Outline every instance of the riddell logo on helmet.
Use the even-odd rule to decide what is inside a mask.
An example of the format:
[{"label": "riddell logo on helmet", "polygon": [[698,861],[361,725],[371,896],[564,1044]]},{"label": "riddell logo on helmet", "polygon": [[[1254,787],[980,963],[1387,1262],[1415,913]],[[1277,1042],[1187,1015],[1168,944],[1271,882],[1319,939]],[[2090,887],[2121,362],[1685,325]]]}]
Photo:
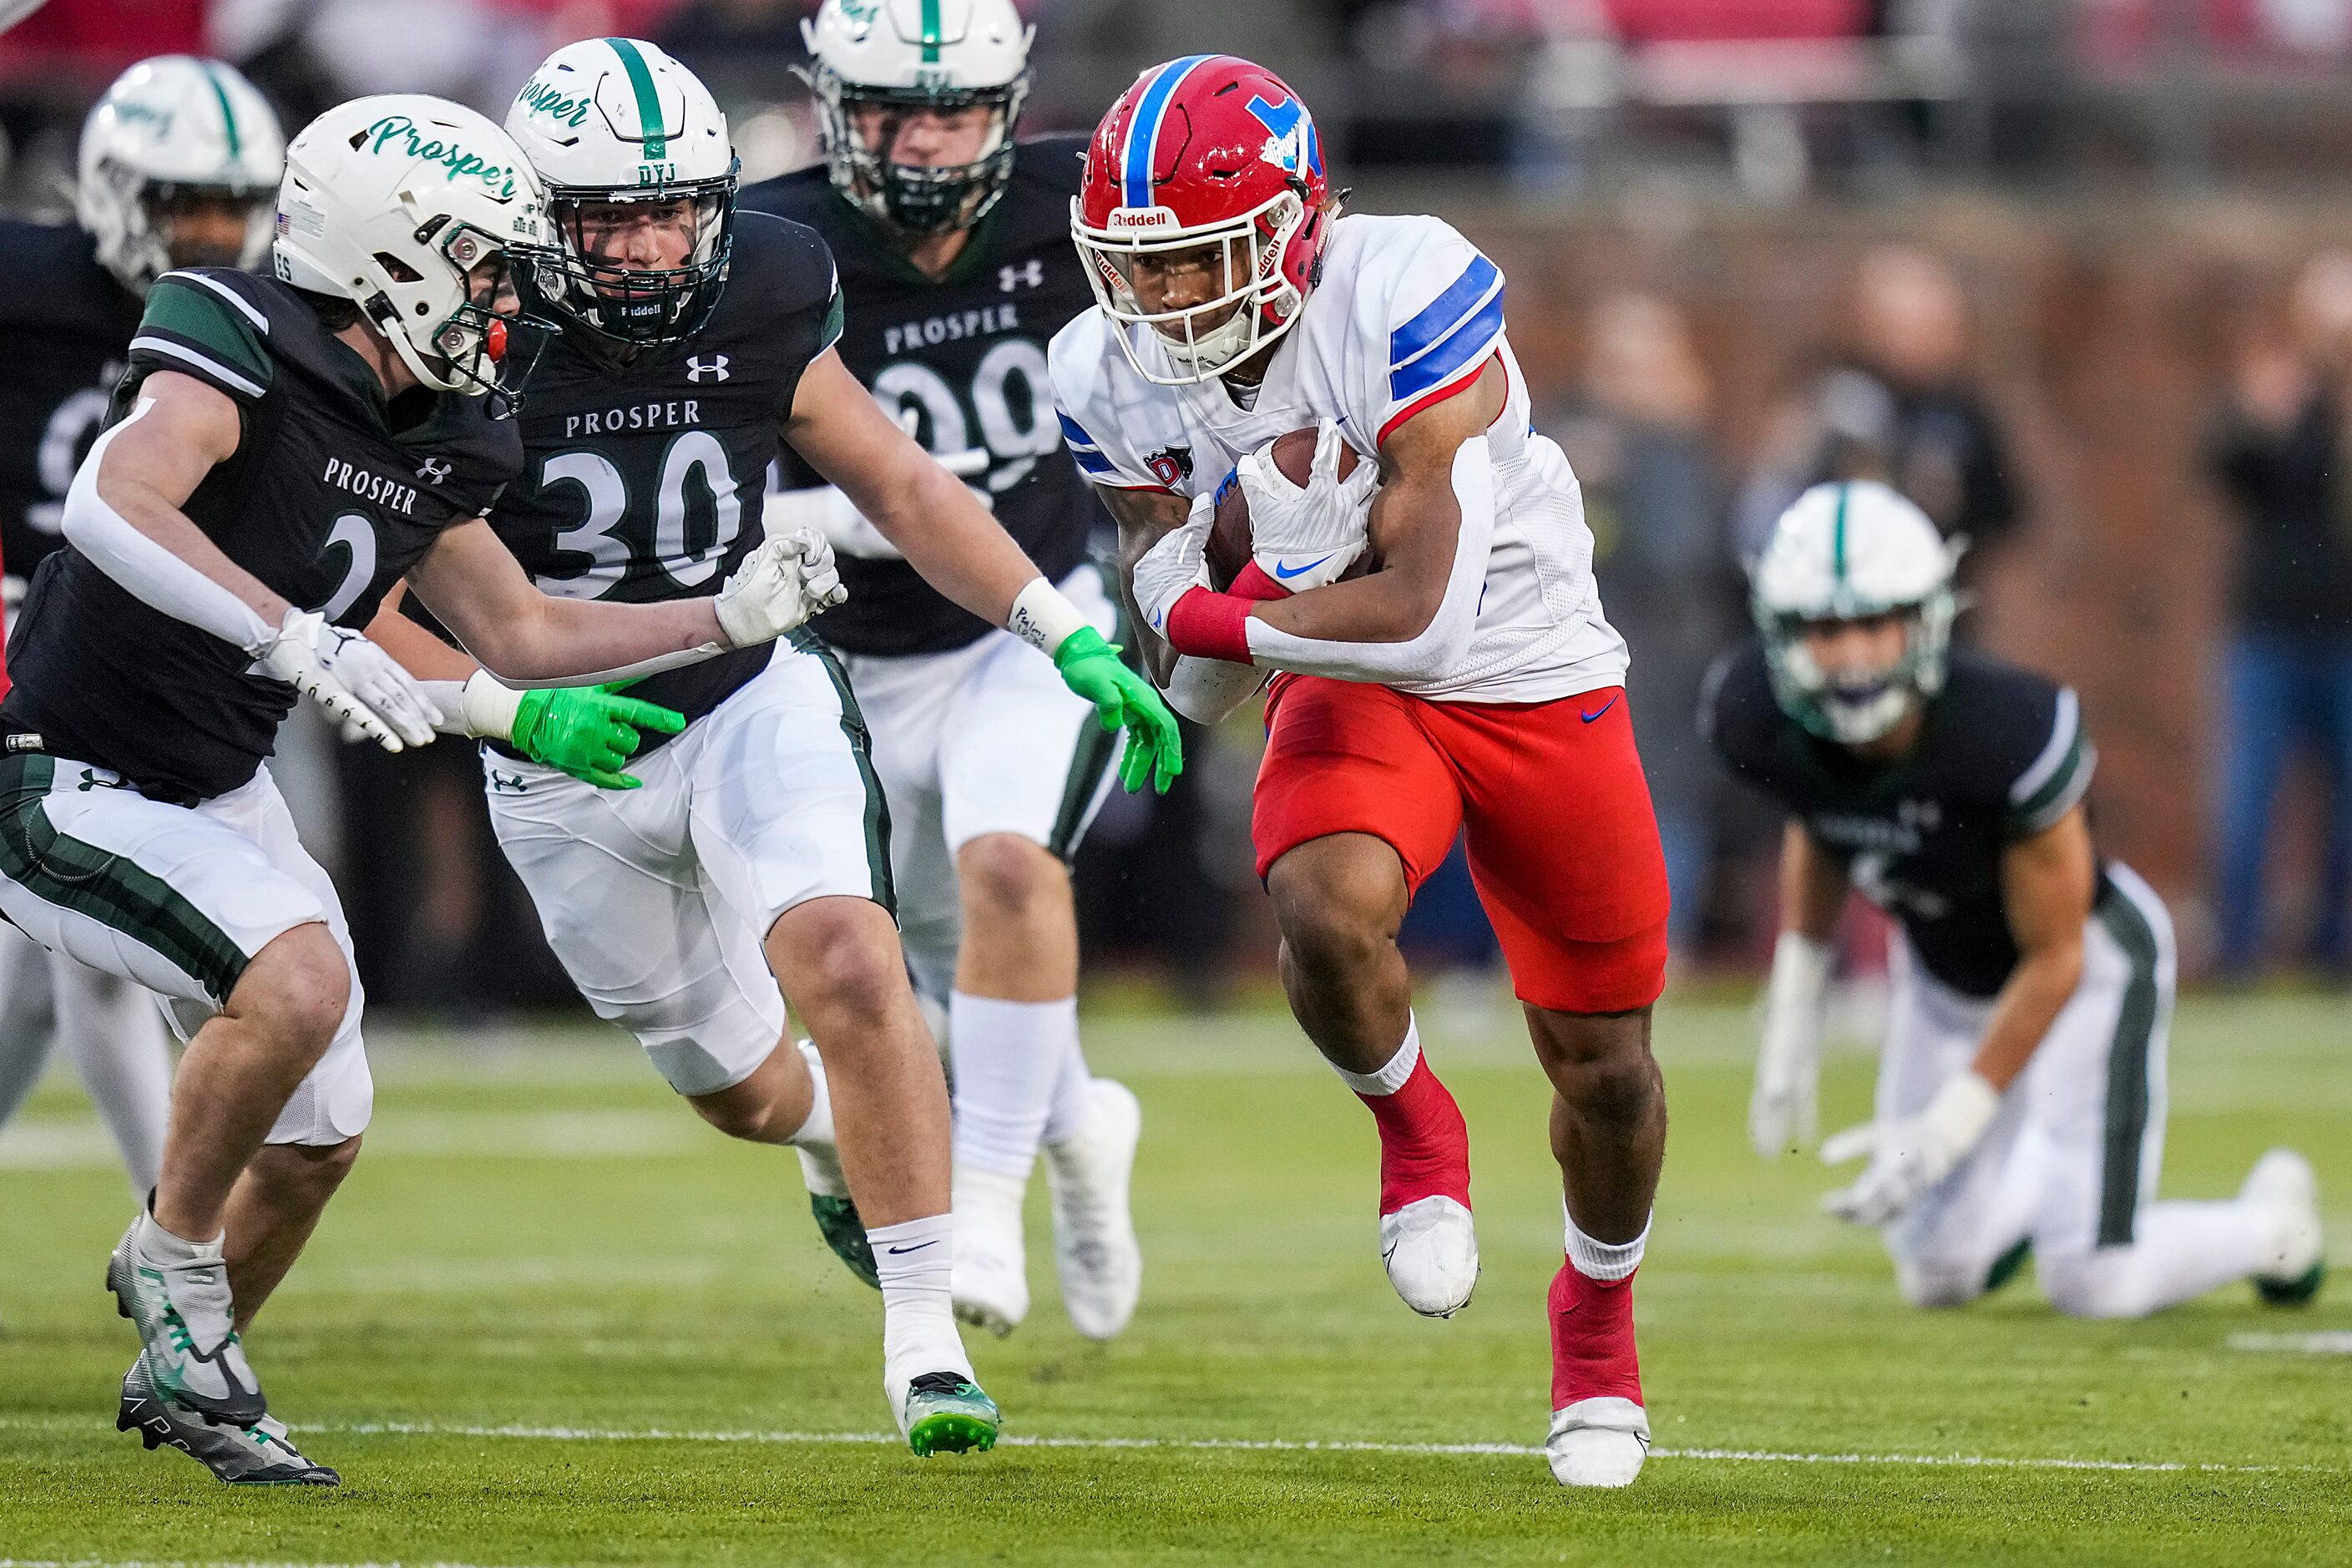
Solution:
[{"label": "riddell logo on helmet", "polygon": [[1115,207],[1108,216],[1105,227],[1115,228],[1141,229],[1180,226],[1176,215],[1170,209],[1160,206],[1143,207]]}]

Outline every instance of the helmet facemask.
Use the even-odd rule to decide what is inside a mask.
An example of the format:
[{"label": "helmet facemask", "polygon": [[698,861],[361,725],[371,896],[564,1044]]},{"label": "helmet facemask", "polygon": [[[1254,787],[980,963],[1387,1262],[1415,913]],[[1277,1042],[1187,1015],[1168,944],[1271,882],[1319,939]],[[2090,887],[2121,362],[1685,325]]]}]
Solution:
[{"label": "helmet facemask", "polygon": [[[1146,325],[1158,339],[1173,374],[1145,364],[1125,331],[1117,335],[1135,369],[1150,382],[1169,385],[1196,384],[1220,375],[1280,338],[1297,319],[1304,297],[1281,267],[1290,243],[1311,216],[1297,191],[1285,191],[1249,213],[1221,222],[1183,228],[1100,229],[1088,226],[1074,200],[1072,232],[1101,310],[1123,327]],[[1216,290],[1211,298],[1179,309],[1152,310],[1146,305],[1138,286],[1139,275],[1171,267],[1180,259],[1214,270]]]},{"label": "helmet facemask", "polygon": [[[516,279],[525,305],[534,315],[585,329],[625,351],[674,344],[690,337],[707,322],[724,289],[730,258],[738,165],[719,178],[642,187],[592,188],[550,185],[549,210],[552,245],[520,259]],[[631,222],[630,212],[644,213],[653,205],[675,205],[686,237],[685,258],[677,266],[650,268],[633,265],[610,254],[610,230]]]},{"label": "helmet facemask", "polygon": [[[897,88],[852,83],[821,62],[807,75],[822,110],[823,138],[831,184],[846,201],[887,228],[907,237],[925,237],[964,230],[979,223],[1001,198],[1012,176],[1015,154],[1014,132],[1031,82],[1027,71],[1001,85],[960,89]],[[976,158],[965,163],[936,166],[896,162],[888,156],[907,119],[918,114],[954,115],[976,107],[989,114]],[[869,138],[865,130],[870,121],[876,134]]]},{"label": "helmet facemask", "polygon": [[[1785,713],[1813,735],[1843,745],[1867,744],[1894,731],[1914,706],[1940,691],[1947,667],[1951,626],[1959,605],[1948,586],[1916,603],[1885,606],[1842,606],[1832,615],[1775,612],[1759,605],[1757,611],[1774,695]],[[1878,670],[1833,672],[1824,669],[1809,647],[1808,630],[1827,623],[1885,617],[1898,617],[1904,629],[1904,649],[1893,664]]]},{"label": "helmet facemask", "polygon": [[414,319],[431,316],[431,304],[422,300],[406,300],[409,316],[403,316],[401,295],[418,289],[425,280],[413,266],[388,253],[377,253],[374,266],[390,288],[360,303],[362,313],[388,339],[419,382],[435,389],[492,398],[492,417],[509,417],[520,407],[520,388],[528,368],[506,365],[513,309],[511,251],[499,240],[466,223],[434,220],[423,236],[456,276],[460,302],[435,323]]},{"label": "helmet facemask", "polygon": [[[216,267],[248,270],[259,265],[269,245],[277,187],[214,183],[160,181],[124,163],[110,158],[100,162],[94,175],[106,188],[100,202],[115,215],[119,231],[108,236],[100,258],[131,291],[142,296],[157,277],[178,267]],[[242,226],[236,246],[194,247],[174,233],[180,220],[174,209],[203,201],[242,209]]]}]

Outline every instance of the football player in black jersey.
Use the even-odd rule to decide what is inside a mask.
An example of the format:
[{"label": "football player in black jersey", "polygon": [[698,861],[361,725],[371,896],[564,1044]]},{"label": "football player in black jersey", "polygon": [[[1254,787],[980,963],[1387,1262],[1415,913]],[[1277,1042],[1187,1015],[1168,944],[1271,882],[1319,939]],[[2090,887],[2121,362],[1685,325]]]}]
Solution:
[{"label": "football player in black jersey", "polygon": [[[873,736],[874,761],[891,807],[893,865],[908,964],[935,1021],[943,1016],[954,1072],[955,1308],[969,1321],[1009,1332],[1028,1310],[1022,1196],[1042,1143],[1047,1161],[1062,1294],[1073,1323],[1088,1338],[1112,1338],[1133,1314],[1142,1268],[1127,1200],[1140,1111],[1125,1086],[1090,1077],[1079,1045],[1076,1000],[1078,951],[1068,863],[1109,786],[1111,749],[1087,710],[1013,639],[943,596],[824,478],[789,451],[781,464],[778,518],[818,526],[832,539],[850,600],[817,628],[841,657]],[[1058,440],[1045,344],[1094,300],[1067,236],[1084,138],[1013,139],[1028,78],[1029,31],[1009,0],[893,0],[873,6],[830,1],[805,27],[823,116],[825,163],[746,191],[742,205],[805,223],[824,236],[838,265],[847,316],[837,351],[851,374],[982,499],[1013,538],[1105,635],[1114,635],[1115,604],[1087,551],[1101,515],[1089,486]]]},{"label": "football player in black jersey", "polygon": [[[604,793],[514,758],[488,758],[491,819],[571,976],[602,1014],[629,1026],[672,1085],[723,1131],[752,1141],[837,1146],[839,1170],[810,1169],[814,1196],[856,1199],[835,1209],[835,1248],[849,1253],[861,1223],[885,1305],[885,1394],[916,1453],[992,1446],[999,1415],[975,1380],[951,1314],[948,1095],[908,978],[892,917],[888,820],[856,700],[824,645],[805,637],[788,648],[732,657],[633,689],[685,718],[683,731],[638,754],[639,790]],[[824,239],[802,225],[735,209],[735,163],[723,117],[702,83],[652,45],[612,37],[560,49],[525,84],[506,123],[548,184],[558,253],[521,279],[526,299],[563,324],[535,365],[523,414],[524,472],[494,510],[492,524],[546,588],[582,599],[690,604],[762,537],[763,478],[783,444],[845,489],[919,569],[982,623],[1014,627],[1025,658],[1103,721],[1128,730],[1127,782],[1168,781],[1179,761],[1173,718],[966,489],[926,456],[852,378],[835,350],[845,308]],[[813,1051],[793,1048],[779,984],[813,1035]],[[813,557],[832,552],[814,529],[789,529]]]},{"label": "football player in black jersey", "polygon": [[2096,762],[2073,691],[1976,652],[1950,650],[1953,551],[1920,510],[1883,484],[1861,481],[1816,486],[1782,516],[1753,574],[1761,644],[1727,658],[1710,677],[1701,722],[1725,763],[1790,812],[1780,868],[1784,927],[1777,947],[1750,1121],[1757,1149],[1769,1156],[1812,1136],[1823,994],[1834,927],[1849,889],[1860,892],[1899,922],[1893,1020],[1882,1059],[1874,1121],[1824,1142],[1826,1162],[1869,1157],[1858,1180],[1822,1200],[1834,1215],[1881,1227],[1904,1296],[1918,1306],[1958,1306],[2002,1282],[2032,1253],[2044,1293],[2063,1312],[2092,1317],[2137,1317],[2245,1278],[2273,1302],[2307,1301],[2321,1282],[2321,1235],[2313,1168],[2289,1150],[2266,1152],[2230,1202],[2156,1202],[2176,956],[2165,907],[2130,868],[2095,854],[2083,800]]},{"label": "football player in black jersey", "polygon": [[495,417],[505,322],[492,312],[509,248],[543,240],[542,195],[518,149],[478,113],[428,97],[361,99],[320,116],[288,150],[271,278],[213,268],[165,273],[150,289],[111,417],[68,489],[58,550],[34,578],[10,643],[12,686],[0,704],[0,914],[38,942],[161,994],[185,1039],[158,1185],[110,1258],[107,1280],[143,1344],[124,1382],[119,1426],[193,1455],[232,1482],[332,1484],[335,1472],[304,1459],[269,1413],[239,1336],[296,1257],[355,1154],[373,1104],[349,936],[331,882],[304,850],[263,763],[281,720],[307,694],[356,738],[397,750],[433,740],[440,701],[356,630],[404,574],[443,622],[508,680],[547,682],[627,679],[764,643],[795,627],[837,587],[782,541],[752,553],[718,597],[656,605],[591,605],[541,595],[480,517],[521,464],[514,426]]},{"label": "football player in black jersey", "polygon": [[[271,205],[283,167],[283,137],[267,103],[234,68],[214,60],[165,56],[135,64],[111,84],[83,126],[74,223],[0,222],[0,558],[5,559],[5,601],[12,609],[39,562],[58,546],[64,499],[77,465],[100,429],[151,283],[171,267],[254,267],[267,249]],[[5,1124],[40,1078],[53,1044],[64,1045],[119,1146],[135,1194],[142,1196],[158,1179],[172,1067],[163,1018],[151,994],[112,975],[40,948],[15,930],[0,927],[0,1124]]]}]

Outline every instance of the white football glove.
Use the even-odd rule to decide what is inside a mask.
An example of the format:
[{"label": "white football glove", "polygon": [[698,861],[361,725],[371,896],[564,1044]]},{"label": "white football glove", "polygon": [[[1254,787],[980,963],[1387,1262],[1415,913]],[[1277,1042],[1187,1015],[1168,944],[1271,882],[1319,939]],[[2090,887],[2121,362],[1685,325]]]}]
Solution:
[{"label": "white football glove", "polygon": [[1164,637],[1168,616],[1178,600],[1193,586],[1210,586],[1204,552],[1213,521],[1213,501],[1208,494],[1194,498],[1187,521],[1162,536],[1135,564],[1132,575],[1133,598],[1148,626]]},{"label": "white football glove", "polygon": [[1776,942],[1748,1119],[1752,1144],[1759,1154],[1769,1160],[1789,1148],[1811,1144],[1817,1131],[1819,1068],[1824,1025],[1824,1001],[1833,952],[1831,945],[1785,930]]},{"label": "white football glove", "polygon": [[839,577],[830,542],[814,527],[803,527],[765,539],[730,577],[714,601],[715,613],[731,647],[752,647],[782,637],[821,612],[845,601],[848,595]]},{"label": "white football glove", "polygon": [[319,703],[339,724],[344,740],[373,739],[392,753],[431,742],[443,715],[419,682],[388,655],[358,632],[329,625],[320,613],[297,609],[289,609],[275,637],[250,666],[252,671],[288,682]]},{"label": "white football glove", "polygon": [[1254,560],[1281,585],[1295,592],[1335,582],[1368,547],[1368,501],[1377,485],[1378,463],[1363,458],[1345,481],[1337,477],[1344,440],[1335,421],[1320,420],[1308,482],[1303,488],[1286,479],[1265,449],[1244,456],[1236,466],[1237,476],[1249,510]]},{"label": "white football glove", "polygon": [[1823,1195],[1823,1211],[1858,1225],[1884,1226],[1901,1218],[1953,1171],[1983,1137],[1997,1114],[2000,1095],[1986,1079],[1969,1068],[1948,1078],[1927,1106],[1915,1116],[1864,1124],[1836,1134],[1823,1143],[1821,1159],[1832,1165],[1867,1154],[1871,1162],[1853,1184]]}]

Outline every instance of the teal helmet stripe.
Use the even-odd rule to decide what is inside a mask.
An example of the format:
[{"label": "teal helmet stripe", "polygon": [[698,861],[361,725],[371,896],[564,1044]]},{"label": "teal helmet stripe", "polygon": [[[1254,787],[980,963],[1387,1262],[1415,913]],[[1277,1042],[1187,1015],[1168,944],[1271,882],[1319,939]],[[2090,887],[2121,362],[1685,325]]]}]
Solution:
[{"label": "teal helmet stripe", "polygon": [[920,0],[919,15],[921,58],[923,63],[935,64],[940,61],[942,30],[940,0]]},{"label": "teal helmet stripe", "polygon": [[242,150],[241,135],[226,89],[215,64],[207,59],[200,63],[205,76],[214,93],[222,116],[228,156],[233,164],[241,159]]},{"label": "teal helmet stripe", "polygon": [[1848,509],[1851,493],[1851,483],[1840,482],[1833,522],[1832,545],[1832,573],[1835,582],[1841,588],[1845,584],[1848,574]]},{"label": "teal helmet stripe", "polygon": [[619,58],[635,97],[643,142],[642,156],[648,161],[667,158],[667,135],[665,120],[653,76],[640,50],[631,39],[614,37],[604,40]]}]

